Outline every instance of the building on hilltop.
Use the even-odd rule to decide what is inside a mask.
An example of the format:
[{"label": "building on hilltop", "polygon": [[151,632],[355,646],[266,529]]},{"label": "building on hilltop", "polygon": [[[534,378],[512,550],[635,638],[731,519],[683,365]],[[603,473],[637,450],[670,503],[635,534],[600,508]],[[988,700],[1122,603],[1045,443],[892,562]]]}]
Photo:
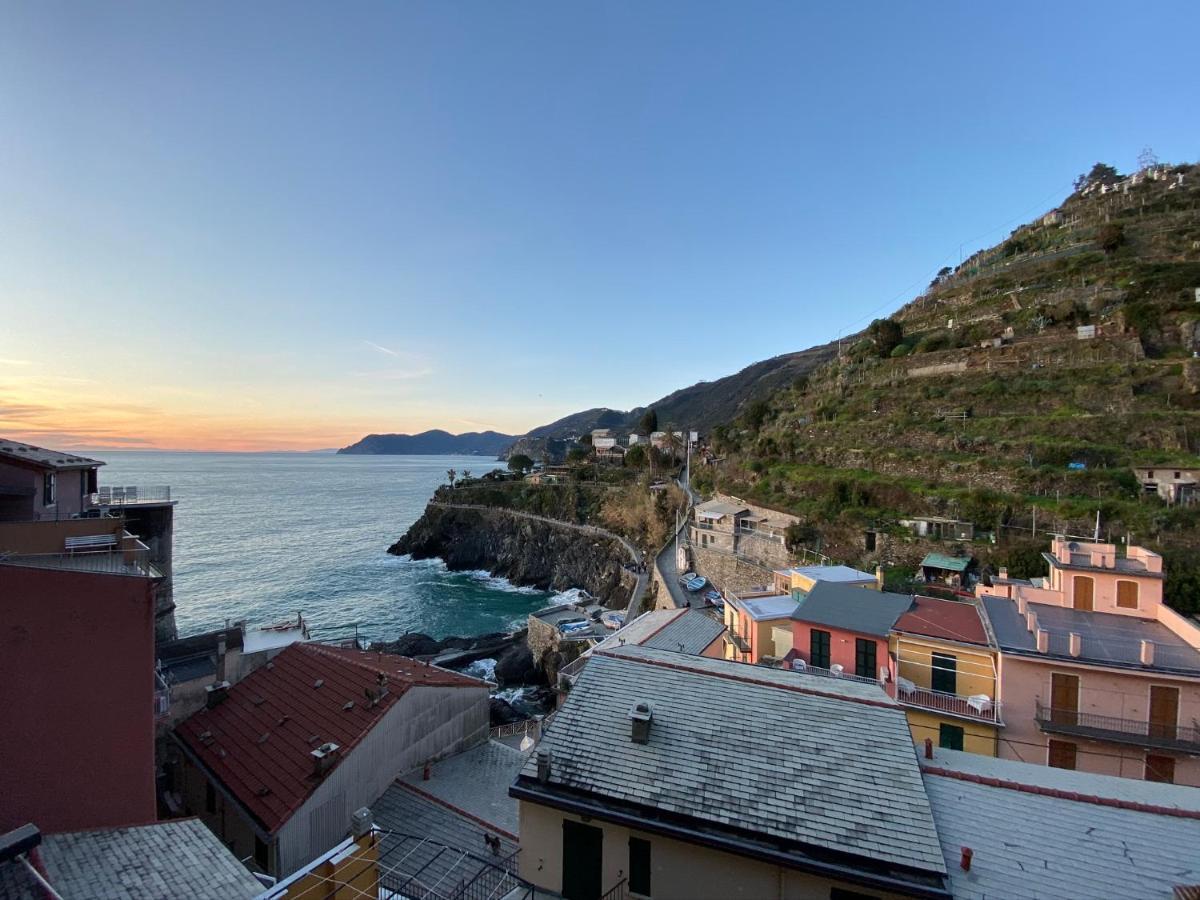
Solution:
[{"label": "building on hilltop", "polygon": [[1002,655],[1001,684],[1006,728],[999,747],[1001,757],[1035,761],[1062,768],[1200,786],[1200,627],[1162,604],[1164,575],[1160,555],[1132,545],[1121,556],[1113,544],[1075,542],[1056,536],[1046,557],[1050,576],[1034,580],[1012,579],[1003,568],[990,585],[979,585],[976,590]]},{"label": "building on hilltop", "polygon": [[174,734],[182,758],[172,770],[173,789],[182,796],[185,808],[199,816],[241,858],[252,860],[258,870],[274,876],[286,876],[342,839],[351,812],[377,799],[393,779],[431,760],[486,740],[489,721],[488,683],[402,657],[301,642],[293,643],[234,687],[214,686],[207,706],[180,724]]},{"label": "building on hilltop", "polygon": [[904,714],[878,687],[629,645],[595,654],[510,791],[520,803],[520,876],[540,887],[573,898],[625,895],[664,898],[800,896],[841,897],[877,896],[950,897],[944,883],[946,867]]}]

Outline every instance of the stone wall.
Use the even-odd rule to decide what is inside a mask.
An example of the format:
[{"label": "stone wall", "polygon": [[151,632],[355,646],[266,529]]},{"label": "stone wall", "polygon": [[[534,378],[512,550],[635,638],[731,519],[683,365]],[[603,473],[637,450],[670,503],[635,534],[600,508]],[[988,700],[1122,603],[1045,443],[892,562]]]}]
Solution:
[{"label": "stone wall", "polygon": [[696,571],[707,578],[717,589],[737,592],[746,591],[756,587],[769,586],[772,582],[771,569],[738,556],[710,549],[700,548],[693,546],[690,551]]}]

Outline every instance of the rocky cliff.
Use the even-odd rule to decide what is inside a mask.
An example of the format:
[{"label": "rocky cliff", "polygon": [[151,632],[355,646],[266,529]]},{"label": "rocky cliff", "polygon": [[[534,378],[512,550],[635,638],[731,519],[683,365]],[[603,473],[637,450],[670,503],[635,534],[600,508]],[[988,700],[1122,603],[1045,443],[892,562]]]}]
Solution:
[{"label": "rocky cliff", "polygon": [[623,566],[629,555],[616,541],[543,521],[520,516],[501,509],[467,509],[429,505],[422,516],[388,552],[397,555],[409,554],[417,559],[440,557],[451,570],[487,570],[516,584],[557,591],[580,587],[612,608],[625,607],[637,578]]}]

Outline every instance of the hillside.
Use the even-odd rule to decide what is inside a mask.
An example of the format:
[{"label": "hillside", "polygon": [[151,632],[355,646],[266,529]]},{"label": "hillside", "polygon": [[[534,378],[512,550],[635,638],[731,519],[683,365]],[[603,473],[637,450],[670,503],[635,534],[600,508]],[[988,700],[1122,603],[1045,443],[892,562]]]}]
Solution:
[{"label": "hillside", "polygon": [[980,557],[1014,557],[1035,543],[1033,527],[1090,536],[1099,510],[1101,535],[1131,539],[1167,550],[1168,562],[1200,544],[1198,507],[1169,507],[1145,494],[1130,467],[1136,464],[1200,466],[1200,303],[1200,166],[1162,167],[1125,180],[1113,173],[1091,178],[1059,207],[950,271],[891,317],[896,326],[880,323],[826,364],[714,432],[714,448],[727,459],[699,473],[701,483],[798,514],[809,524],[802,542],[848,561],[910,563],[921,547],[908,547],[900,518],[932,514],[967,520],[995,535],[997,543],[966,548]]},{"label": "hillside", "polygon": [[492,431],[466,433],[457,435],[441,430],[431,430],[414,435],[400,434],[370,434],[352,445],[336,450],[340,454],[438,455],[445,454],[474,454],[496,456],[514,441],[516,437]]}]

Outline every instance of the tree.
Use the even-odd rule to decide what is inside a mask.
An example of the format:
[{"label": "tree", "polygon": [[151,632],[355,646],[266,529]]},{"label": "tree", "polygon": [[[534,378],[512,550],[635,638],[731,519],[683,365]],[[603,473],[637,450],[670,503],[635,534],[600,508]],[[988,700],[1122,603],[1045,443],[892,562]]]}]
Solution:
[{"label": "tree", "polygon": [[874,344],[878,356],[885,358],[889,356],[894,348],[902,343],[904,336],[902,326],[892,318],[874,320],[868,328],[867,332],[868,336]]},{"label": "tree", "polygon": [[670,460],[677,459],[679,451],[683,448],[683,442],[680,436],[673,430],[673,426],[668,426],[662,439],[662,449]]},{"label": "tree", "polygon": [[588,458],[588,451],[581,447],[576,447],[568,451],[567,456],[567,463],[580,463],[584,461]]},{"label": "tree", "polygon": [[747,424],[752,430],[757,431],[761,428],[770,412],[770,407],[767,401],[762,398],[753,402],[748,408],[745,414],[745,420]]},{"label": "tree", "polygon": [[471,474],[470,470],[465,470],[461,473],[461,477],[463,481],[467,481],[471,478]]},{"label": "tree", "polygon": [[648,409],[640,418],[637,430],[640,434],[648,435],[658,430],[658,420],[657,413],[652,409]]},{"label": "tree", "polygon": [[1097,244],[1107,255],[1114,252],[1126,242],[1126,237],[1123,224],[1119,223],[1108,223],[1100,228],[1097,234]]},{"label": "tree", "polygon": [[508,470],[521,474],[533,468],[534,462],[528,455],[522,454],[514,454],[508,458]]},{"label": "tree", "polygon": [[589,447],[593,446],[593,437],[591,433],[586,433],[579,438],[579,443]]},{"label": "tree", "polygon": [[1095,184],[1113,184],[1120,180],[1120,176],[1117,170],[1112,166],[1097,161],[1088,173],[1082,174],[1075,180],[1074,187],[1077,192]]},{"label": "tree", "polygon": [[457,477],[457,473],[455,469],[451,468],[446,473],[450,487],[453,488]]},{"label": "tree", "polygon": [[624,464],[631,467],[638,468],[644,467],[647,463],[647,453],[645,445],[641,444],[636,444],[630,447],[624,458]]}]

